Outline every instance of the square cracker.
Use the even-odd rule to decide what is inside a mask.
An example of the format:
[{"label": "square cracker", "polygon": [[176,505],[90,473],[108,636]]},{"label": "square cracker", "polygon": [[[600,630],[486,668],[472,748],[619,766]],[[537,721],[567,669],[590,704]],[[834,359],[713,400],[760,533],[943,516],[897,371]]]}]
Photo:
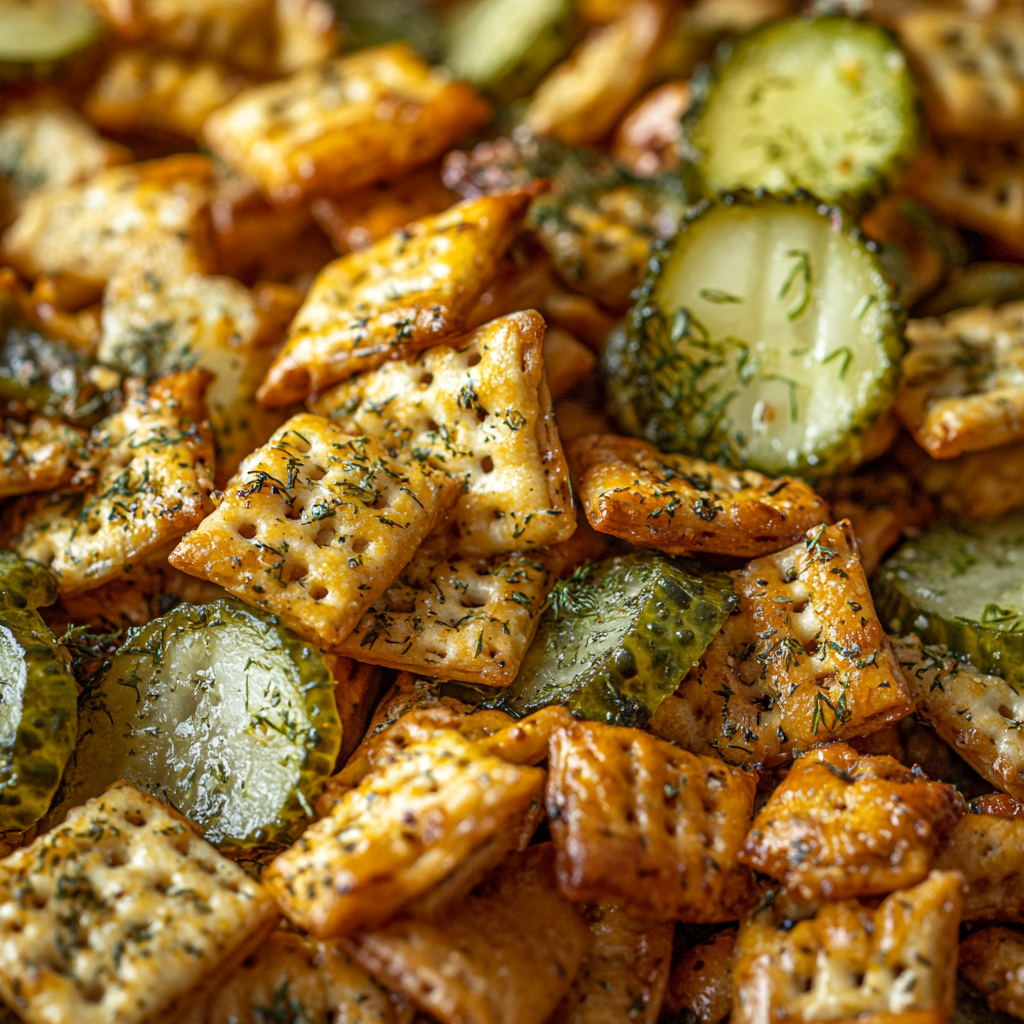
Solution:
[{"label": "square cracker", "polygon": [[370,48],[330,61],[288,78],[250,89],[210,117],[203,131],[212,150],[240,173],[256,182],[277,203],[290,203],[312,194],[339,194],[398,176],[443,154],[457,139],[485,123],[491,116],[490,108],[468,84],[453,81],[441,68],[432,68],[405,43]]},{"label": "square cracker", "polygon": [[435,346],[414,359],[393,362],[337,386],[311,405],[314,411],[330,416],[347,431],[375,436],[389,451],[407,450],[460,481],[463,490],[452,516],[459,533],[458,548],[463,555],[481,557],[559,543],[571,536],[577,524],[569,490],[567,468],[543,374],[542,345],[545,323],[537,312],[524,311],[495,319],[452,346]]},{"label": "square cracker", "polygon": [[78,1024],[173,1024],[184,1010],[261,941],[279,917],[276,907],[262,886],[203,840],[165,804],[121,782],[101,796],[70,812],[65,822],[0,862],[0,993],[28,1024],[74,1021]]},{"label": "square cracker", "polygon": [[84,469],[89,460],[84,432],[71,427],[59,420],[44,416],[32,416],[26,424],[13,419],[0,419],[0,498],[57,488],[72,481],[79,469]]},{"label": "square cracker", "polygon": [[90,464],[96,480],[86,489],[21,499],[15,514],[16,531],[9,545],[23,556],[48,566],[58,577],[61,594],[76,593],[128,574],[134,564],[172,543],[200,522],[210,507],[214,453],[203,396],[211,375],[194,370],[163,378],[146,389],[137,386],[129,390],[125,408],[95,427],[89,440]]},{"label": "square cracker", "polygon": [[984,928],[969,935],[959,944],[958,971],[965,982],[980,993],[984,993],[988,1008],[994,1013],[1008,1014],[1019,1019],[1024,1015],[1024,973],[1020,970],[1024,962],[1024,936],[1019,931],[1003,927]]},{"label": "square cracker", "polygon": [[850,524],[846,522],[810,529],[804,541],[776,554],[756,559],[733,575],[739,604],[675,694],[662,704],[649,725],[654,732],[689,749],[747,767],[781,763],[817,744],[872,732],[913,712],[913,701],[875,610]]},{"label": "square cracker", "polygon": [[299,413],[282,426],[267,443],[245,459],[215,512],[183,539],[168,558],[175,567],[215,583],[250,604],[277,615],[300,635],[326,649],[341,643],[375,599],[384,591],[454,502],[457,486],[452,479],[415,461],[393,459],[370,437],[349,435],[321,416]]},{"label": "square cracker", "polygon": [[390,359],[409,356],[459,331],[481,294],[497,273],[497,264],[525,212],[533,192],[521,189],[464,201],[440,213],[414,222],[394,232],[371,247],[336,259],[320,272],[290,328],[286,343],[271,367],[258,395],[264,404],[278,406],[301,400],[363,370],[372,369]]}]

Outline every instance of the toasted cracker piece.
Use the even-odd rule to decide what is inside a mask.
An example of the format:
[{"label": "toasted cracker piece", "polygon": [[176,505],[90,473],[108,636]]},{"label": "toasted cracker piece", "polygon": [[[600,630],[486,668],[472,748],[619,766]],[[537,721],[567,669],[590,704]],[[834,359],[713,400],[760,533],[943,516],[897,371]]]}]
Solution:
[{"label": "toasted cracker piece", "polygon": [[313,411],[330,416],[346,430],[376,436],[389,451],[408,451],[449,473],[462,484],[462,493],[451,517],[459,533],[458,546],[462,555],[482,557],[558,543],[572,536],[576,521],[569,491],[568,473],[543,375],[541,348],[544,326],[541,316],[531,310],[496,319],[460,341],[458,346],[435,346],[414,359],[392,362],[334,388],[312,405]]},{"label": "toasted cracker piece", "polygon": [[968,936],[959,945],[959,974],[969,984],[984,995],[988,1008],[994,1013],[1006,1013],[1024,1020],[1024,934],[1004,927],[993,927],[980,930]]},{"label": "toasted cracker piece", "polygon": [[23,499],[15,517],[17,528],[10,545],[24,557],[47,565],[58,577],[62,595],[89,589],[128,573],[133,565],[172,542],[200,522],[210,508],[209,495],[213,485],[210,474],[214,459],[211,432],[205,421],[204,393],[210,377],[205,371],[192,370],[163,378],[147,390],[139,386],[129,391],[125,407],[95,428],[89,442],[96,479],[87,489]]},{"label": "toasted cracker piece", "polygon": [[717,932],[712,938],[689,949],[672,970],[664,1003],[664,1011],[685,1020],[686,1010],[693,1014],[699,1024],[720,1024],[728,1018],[732,1010],[732,977],[737,935],[736,929],[731,928]]},{"label": "toasted cracker piece", "polygon": [[994,11],[981,18],[974,11],[930,9],[926,6],[907,11],[895,20],[895,30],[905,51],[915,66],[926,98],[928,118],[939,133],[970,137],[986,141],[996,138],[1016,138],[1024,128],[1024,20],[1019,9]]},{"label": "toasted cracker piece", "polygon": [[337,651],[379,665],[494,686],[511,684],[535,631],[554,579],[541,562],[522,555],[508,555],[486,561],[414,558],[389,589],[380,596]]},{"label": "toasted cracker piece", "polygon": [[331,677],[335,682],[335,699],[342,725],[342,740],[337,762],[343,765],[359,746],[381,692],[382,672],[378,667],[357,662],[352,659],[333,654],[325,656],[324,660]]},{"label": "toasted cracker piece", "polygon": [[973,814],[989,814],[1010,820],[1019,819],[1024,819],[1024,803],[1005,793],[998,792],[986,794],[973,798],[968,805],[969,812]]},{"label": "toasted cracker piece", "polygon": [[548,323],[563,329],[585,344],[596,353],[601,352],[611,331],[617,323],[612,316],[601,308],[595,300],[589,297],[562,290],[555,290],[545,297],[539,307]]},{"label": "toasted cracker piece", "polygon": [[615,428],[615,423],[600,409],[596,409],[588,402],[584,402],[570,397],[561,399],[554,407],[555,417],[561,439],[564,444],[589,435],[604,434],[611,433]]},{"label": "toasted cracker piece", "polygon": [[372,438],[349,435],[321,417],[299,413],[282,426],[265,445],[246,458],[216,511],[180,542],[168,560],[178,569],[217,583],[246,602],[278,615],[301,635],[327,649],[341,643],[378,596],[384,592],[455,499],[457,485],[451,479],[415,462],[392,459]]},{"label": "toasted cracker piece", "polygon": [[923,645],[915,635],[892,639],[892,646],[917,705],[918,714],[982,776],[994,785],[1019,799],[1024,800],[1024,740],[1015,722],[1024,720],[1024,699],[1002,678],[981,673],[968,663],[955,660],[944,647]]},{"label": "toasted cracker piece", "polygon": [[630,917],[623,909],[612,906],[592,906],[583,909],[593,937],[593,944],[578,972],[568,993],[548,1020],[548,1024],[605,1024],[612,1021],[629,1021],[633,1024],[657,1024],[669,976],[674,928],[672,922],[643,922]]},{"label": "toasted cracker piece", "polygon": [[572,392],[576,384],[584,378],[596,366],[596,356],[589,348],[562,328],[552,327],[545,332],[543,351],[545,373],[552,399],[556,401]]},{"label": "toasted cracker piece", "polygon": [[935,458],[952,458],[965,452],[991,448],[1024,438],[1024,302],[1015,302],[993,309],[986,306],[956,311],[941,319],[910,320],[905,331],[910,348],[903,360],[901,383],[895,406],[898,415],[922,447]]},{"label": "toasted cracker piece", "polygon": [[731,1024],[779,1024],[783,1021],[860,1020],[912,1024],[942,1024],[952,1008],[955,988],[958,929],[961,909],[961,876],[955,872],[933,872],[922,884],[890,894],[875,911],[853,901],[824,904],[815,916],[781,927],[782,921],[768,908],[740,928],[734,972],[734,1007]]},{"label": "toasted cracker piece", "polygon": [[211,161],[197,154],[180,154],[172,157],[103,170],[82,184],[32,194],[2,240],[4,257],[22,274],[32,279],[44,273],[70,272],[100,288],[127,261],[144,262],[151,273],[210,271],[214,262],[210,216]]},{"label": "toasted cracker piece", "polygon": [[802,480],[788,477],[773,479],[753,471],[738,472],[687,456],[662,453],[646,442],[608,434],[579,438],[567,448],[586,515],[594,528],[640,545],[651,545],[674,555],[703,552],[751,558],[776,552],[802,538],[808,529],[828,521],[828,505]]},{"label": "toasted cracker piece", "polygon": [[739,605],[674,696],[667,699],[651,721],[652,731],[689,749],[748,767],[780,763],[830,739],[843,739],[873,731],[912,712],[914,703],[875,611],[849,522],[810,529],[804,541],[776,554],[754,560],[734,576]]},{"label": "toasted cracker piece", "polygon": [[246,78],[217,60],[191,58],[144,48],[129,48],[115,52],[94,83],[85,101],[85,109],[90,119],[101,128],[115,132],[136,132],[154,129],[196,139],[209,115],[231,100],[249,84]]},{"label": "toasted cracker piece", "polygon": [[453,82],[443,71],[429,67],[407,44],[394,44],[367,49],[273,83],[253,88],[211,116],[203,131],[212,149],[236,170],[255,181],[274,202],[289,203],[311,194],[344,194],[382,180],[393,179],[440,156],[460,137],[485,123],[492,115],[489,107],[468,84]]},{"label": "toasted cracker piece", "polygon": [[663,171],[673,171],[679,164],[678,146],[681,136],[681,119],[691,104],[691,87],[688,81],[680,79],[659,85],[637,102],[616,127],[612,148],[613,156],[634,173],[641,176],[651,176]]},{"label": "toasted cracker piece", "polygon": [[366,969],[392,987],[406,993],[426,1011],[445,1024],[543,1024],[565,994],[592,940],[585,923],[557,889],[552,844],[539,844],[504,861],[479,888],[439,920],[403,919],[348,940],[349,950]]},{"label": "toasted cracker piece", "polygon": [[255,401],[255,394],[287,324],[301,300],[297,292],[283,285],[264,284],[252,292],[231,278],[215,276],[158,276],[141,266],[128,265],[109,282],[103,304],[103,331],[97,358],[132,375],[152,377],[191,367],[206,369],[214,375],[206,396],[216,447],[216,483],[223,488],[245,457],[264,443],[286,418],[279,411],[262,409]]},{"label": "toasted cracker piece", "polygon": [[0,497],[50,490],[71,483],[80,470],[87,469],[89,454],[86,448],[84,432],[69,426],[59,420],[44,416],[34,416],[26,423],[0,417]]},{"label": "toasted cracker piece", "polygon": [[379,367],[390,359],[407,358],[456,334],[496,270],[497,262],[528,205],[530,192],[519,190],[462,202],[442,213],[407,225],[368,249],[337,259],[321,271],[291,326],[285,345],[277,356],[258,394],[264,404],[277,406],[304,399],[360,371]]},{"label": "toasted cracker piece", "polygon": [[558,858],[559,882],[572,900],[619,905],[640,918],[709,922],[731,919],[724,907],[725,891],[736,866],[736,856],[750,823],[756,779],[713,758],[691,754],[640,731],[583,721],[557,731],[551,739],[549,780],[546,797]]},{"label": "toasted cracker piece", "polygon": [[163,803],[120,782],[103,795],[70,812],[65,822],[0,863],[0,994],[28,1022],[74,1021],[78,1024],[160,1024],[178,1021],[184,1010],[261,941],[277,920],[276,907],[261,885],[211,847]]},{"label": "toasted cracker piece", "polygon": [[387,921],[397,910],[447,876],[477,848],[523,816],[543,788],[545,773],[538,768],[513,766],[486,753],[451,729],[434,731],[422,740],[413,739],[401,750],[392,743],[379,748],[379,758],[371,763],[372,770],[290,849],[275,859],[263,876],[285,912],[294,921],[320,938],[348,933]]},{"label": "toasted cracker piece", "polygon": [[927,877],[939,848],[944,844],[966,810],[963,799],[952,786],[928,780],[919,769],[910,769],[888,756],[861,756],[847,744],[837,743],[813,751],[800,757],[757,815],[739,856],[740,861],[785,883],[790,892],[806,900],[861,898],[884,894],[919,883]]}]

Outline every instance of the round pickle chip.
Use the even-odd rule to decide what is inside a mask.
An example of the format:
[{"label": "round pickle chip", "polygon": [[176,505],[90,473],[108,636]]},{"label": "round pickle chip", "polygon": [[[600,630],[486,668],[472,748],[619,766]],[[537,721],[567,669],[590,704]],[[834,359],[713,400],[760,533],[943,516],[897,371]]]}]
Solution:
[{"label": "round pickle chip", "polygon": [[334,684],[318,651],[277,620],[231,599],[202,606],[184,605],[130,633],[108,668],[83,698],[77,747],[58,801],[63,810],[101,793],[112,781],[124,778],[162,798],[200,827],[208,840],[222,849],[242,850],[284,842],[306,824],[340,748],[341,726],[334,695]]},{"label": "round pickle chip", "polygon": [[0,6],[0,64],[22,65],[45,64],[65,57],[85,47],[98,38],[101,28],[99,20],[92,6],[85,0],[6,0]]}]

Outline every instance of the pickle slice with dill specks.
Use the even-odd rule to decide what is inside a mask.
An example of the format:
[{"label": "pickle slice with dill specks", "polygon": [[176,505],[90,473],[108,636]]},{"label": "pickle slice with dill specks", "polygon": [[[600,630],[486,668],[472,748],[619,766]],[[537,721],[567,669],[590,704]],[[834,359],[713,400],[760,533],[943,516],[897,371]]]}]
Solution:
[{"label": "pickle slice with dill specks", "polygon": [[737,601],[731,578],[687,559],[671,560],[655,553],[639,552],[582,567],[555,587],[537,633],[514,682],[499,699],[502,707],[520,716],[547,705],[562,704],[578,717],[616,724],[642,727],[666,697],[672,693],[718,632]]},{"label": "pickle slice with dill specks", "polygon": [[796,472],[809,476],[831,472],[857,455],[860,440],[893,400],[902,350],[899,315],[873,246],[846,228],[840,212],[803,200],[732,198],[705,207],[683,222],[674,241],[652,253],[647,276],[623,331],[613,335],[606,347],[604,364],[612,405],[623,428],[667,451],[678,451],[775,475]]},{"label": "pickle slice with dill specks", "polygon": [[44,566],[36,562],[24,560],[14,552],[9,550],[0,550],[0,606],[21,609],[35,609],[53,604],[57,598],[58,581],[56,575]]},{"label": "pickle slice with dill specks", "polygon": [[35,610],[12,607],[5,603],[0,612],[0,831],[23,831],[40,819],[50,805],[75,742],[77,689],[73,676],[52,634]]},{"label": "pickle slice with dill specks", "polygon": [[1024,512],[1003,519],[974,524],[943,523],[904,543],[876,574],[872,587],[877,613],[889,632],[900,634],[915,633],[926,644],[943,644],[953,655],[967,659],[982,672],[1001,676],[1013,685],[1024,684]]},{"label": "pickle slice with dill specks", "polygon": [[802,189],[827,202],[868,198],[905,168],[916,149],[920,133],[913,82],[904,56],[894,40],[878,26],[843,18],[825,17],[816,19],[795,18],[769,24],[741,38],[705,79],[698,79],[695,101],[687,118],[686,134],[707,187],[716,192],[763,188],[776,194]]},{"label": "pickle slice with dill specks", "polygon": [[223,849],[244,849],[281,842],[305,823],[334,764],[340,744],[341,726],[334,698],[334,685],[319,652],[275,619],[235,601],[225,600],[204,606],[183,605],[140,628],[132,629],[106,670],[84,695],[77,748],[58,802],[64,810],[100,793],[112,782],[123,777],[167,801],[202,829],[207,839]]}]

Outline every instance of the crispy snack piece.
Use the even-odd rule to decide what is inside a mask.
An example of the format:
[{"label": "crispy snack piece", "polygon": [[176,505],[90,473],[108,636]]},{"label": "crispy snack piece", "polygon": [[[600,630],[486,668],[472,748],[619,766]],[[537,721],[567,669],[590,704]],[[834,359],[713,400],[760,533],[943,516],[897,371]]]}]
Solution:
[{"label": "crispy snack piece", "polygon": [[705,922],[732,919],[725,905],[737,855],[750,822],[756,779],[715,759],[689,753],[638,730],[580,721],[553,734],[550,750],[550,774],[546,799],[558,856],[559,885],[572,900],[619,905],[640,918]]},{"label": "crispy snack piece", "polygon": [[85,100],[85,109],[91,121],[105,130],[116,132],[135,132],[148,129],[160,130],[195,139],[210,115],[235,97],[248,83],[246,78],[217,60],[191,58],[144,48],[129,48],[115,52],[98,77]]},{"label": "crispy snack piece", "polygon": [[291,326],[285,346],[275,360],[258,395],[264,404],[278,406],[306,398],[360,371],[374,368],[392,359],[406,358],[456,333],[497,269],[497,264],[530,200],[529,190],[518,190],[461,202],[442,213],[421,220],[395,232],[371,248],[336,259],[321,271]]},{"label": "crispy snack piece", "polygon": [[32,416],[26,424],[13,419],[0,419],[0,497],[4,497],[54,489],[70,483],[82,469],[86,469],[89,458],[84,432],[67,425],[59,420],[44,416]]},{"label": "crispy snack piece", "polygon": [[475,849],[520,819],[543,789],[545,774],[541,769],[511,765],[488,754],[454,730],[442,728],[400,747],[397,743],[383,744],[370,754],[371,771],[333,806],[329,815],[310,827],[299,841],[272,863],[263,876],[287,916],[314,935],[325,938],[385,923],[401,907],[452,873]]},{"label": "crispy snack piece", "polygon": [[802,480],[786,477],[775,480],[754,471],[737,472],[688,456],[662,453],[646,442],[608,434],[578,438],[567,451],[587,518],[595,529],[637,544],[653,546],[672,554],[712,553],[751,558],[776,552],[803,538],[808,529],[828,521],[828,505]]},{"label": "crispy snack piece", "polygon": [[32,194],[2,240],[3,256],[22,274],[32,279],[44,273],[70,272],[100,288],[128,260],[145,263],[150,272],[161,274],[170,271],[205,273],[213,269],[214,258],[210,218],[211,161],[197,154],[180,155],[100,171],[86,182]]},{"label": "crispy snack piece", "polygon": [[732,1012],[733,967],[737,935],[736,929],[731,928],[718,932],[710,939],[689,949],[672,970],[664,1003],[664,1011],[683,1019],[687,1010],[693,1014],[699,1024],[722,1024]]},{"label": "crispy snack piece", "polygon": [[569,490],[568,473],[544,379],[541,346],[545,324],[537,312],[525,311],[498,318],[465,338],[456,346],[434,346],[415,359],[388,363],[375,371],[339,385],[311,405],[314,411],[332,417],[343,429],[376,437],[389,451],[407,451],[452,475],[463,487],[453,514],[461,554],[479,557],[555,544],[572,536],[576,521]]},{"label": "crispy snack piece", "polygon": [[128,573],[133,564],[174,542],[203,519],[209,509],[214,457],[211,433],[205,419],[204,394],[210,375],[201,370],[192,370],[164,378],[147,389],[137,386],[130,391],[124,408],[94,428],[89,442],[96,481],[86,489],[23,499],[14,520],[18,526],[9,545],[25,558],[45,564],[58,576],[62,595],[86,590]]},{"label": "crispy snack piece", "polygon": [[656,1024],[666,989],[671,961],[674,926],[671,922],[642,922],[630,917],[625,910],[613,906],[590,906],[582,909],[593,936],[593,943],[576,976],[568,993],[548,1020],[548,1024],[605,1024],[612,1021],[629,1021],[633,1024]]},{"label": "crispy snack piece", "polygon": [[212,115],[203,132],[213,151],[242,174],[257,182],[271,199],[280,203],[293,202],[311,194],[343,194],[402,174],[441,155],[460,137],[485,123],[491,116],[490,108],[469,85],[453,81],[440,70],[431,68],[407,44],[393,44],[364,50],[329,62],[289,78],[251,89]]},{"label": "crispy snack piece", "polygon": [[178,1021],[184,1009],[264,938],[277,919],[277,910],[264,889],[230,861],[222,857],[164,804],[121,782],[97,798],[70,812],[66,822],[0,862],[0,994],[30,1024],[61,1020],[98,1024],[114,1020],[132,1024]]},{"label": "crispy snack piece", "polygon": [[849,522],[810,529],[805,540],[781,552],[752,561],[734,577],[740,605],[674,695],[664,702],[650,723],[652,731],[689,749],[748,767],[780,763],[822,742],[864,734],[907,716],[914,704],[874,608]]},{"label": "crispy snack piece", "polygon": [[962,978],[984,995],[988,1008],[994,1012],[1006,1013],[1024,1019],[1024,934],[1004,927],[991,927],[975,932],[962,941],[959,948],[959,973]]},{"label": "crispy snack piece", "polygon": [[390,588],[380,596],[337,650],[358,659],[380,665],[493,686],[507,685],[514,679],[522,659],[534,635],[554,579],[541,561],[515,554],[484,561],[467,559],[436,561],[432,558],[414,557]]},{"label": "crispy snack piece", "polygon": [[916,635],[891,639],[892,646],[917,705],[917,713],[985,779],[1014,797],[1024,800],[1024,740],[1015,722],[1024,720],[1024,699],[1002,678],[981,673],[968,663],[956,660],[942,647],[923,646]]},{"label": "crispy snack piece", "polygon": [[454,501],[457,485],[451,479],[415,462],[392,459],[372,438],[349,435],[321,417],[299,413],[282,426],[265,445],[246,458],[216,511],[180,542],[168,560],[177,568],[218,584],[246,602],[278,615],[301,635],[327,649],[341,643],[377,597],[384,592]]},{"label": "crispy snack piece", "polygon": [[637,102],[616,127],[612,148],[613,156],[634,173],[641,176],[650,176],[662,171],[674,171],[679,163],[678,145],[681,135],[681,117],[690,108],[691,88],[689,81],[680,79],[659,85]]},{"label": "crispy snack piece", "polygon": [[771,910],[765,909],[741,928],[737,945],[732,1024],[773,1024],[784,1021],[858,1020],[913,1024],[940,1024],[952,1009],[956,975],[957,943],[961,909],[960,876],[955,872],[934,872],[916,887],[893,893],[874,911],[854,901],[824,904],[815,916],[784,928]]},{"label": "crispy snack piece", "polygon": [[577,383],[587,376],[596,364],[597,358],[591,349],[565,330],[558,327],[549,327],[545,334],[543,349],[545,372],[552,400],[556,401],[572,392]]},{"label": "crispy snack piece", "polygon": [[740,852],[740,862],[785,882],[790,892],[805,900],[837,900],[881,895],[919,883],[927,877],[936,855],[965,811],[964,801],[952,786],[928,780],[919,769],[910,769],[888,756],[861,756],[850,746],[838,742],[800,756],[758,814]]},{"label": "crispy snack piece", "polygon": [[350,658],[332,654],[324,657],[325,664],[335,684],[335,699],[342,725],[342,740],[337,762],[344,765],[359,746],[381,691],[382,673],[378,667],[357,662]]},{"label": "crispy snack piece", "polygon": [[429,1014],[446,1024],[543,1024],[564,996],[592,941],[588,928],[565,897],[559,893],[554,870],[554,852],[550,843],[537,845],[504,861],[474,892],[440,919],[406,918],[348,940],[348,946],[358,962],[392,988],[405,992]]}]

